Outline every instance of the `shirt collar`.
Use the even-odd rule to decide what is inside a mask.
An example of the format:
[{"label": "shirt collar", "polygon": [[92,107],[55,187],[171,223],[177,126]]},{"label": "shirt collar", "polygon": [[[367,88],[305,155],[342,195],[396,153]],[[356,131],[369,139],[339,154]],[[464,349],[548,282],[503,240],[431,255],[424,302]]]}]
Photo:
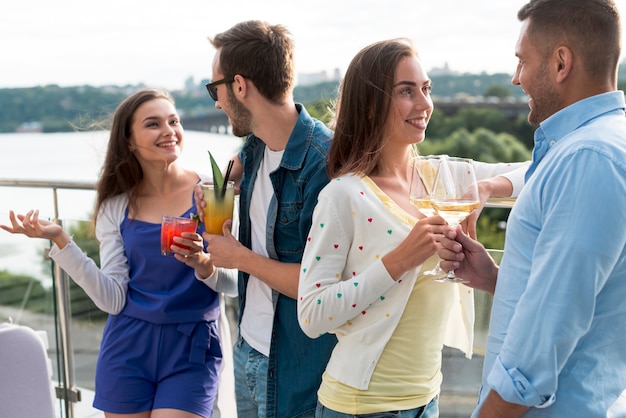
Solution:
[{"label": "shirt collar", "polygon": [[527,181],[535,170],[536,167],[550,149],[569,134],[579,128],[589,123],[596,118],[602,115],[613,112],[620,112],[624,113],[626,106],[624,98],[624,93],[621,91],[613,91],[589,97],[581,100],[557,112],[542,122],[535,132],[532,163],[526,173],[525,180]]}]

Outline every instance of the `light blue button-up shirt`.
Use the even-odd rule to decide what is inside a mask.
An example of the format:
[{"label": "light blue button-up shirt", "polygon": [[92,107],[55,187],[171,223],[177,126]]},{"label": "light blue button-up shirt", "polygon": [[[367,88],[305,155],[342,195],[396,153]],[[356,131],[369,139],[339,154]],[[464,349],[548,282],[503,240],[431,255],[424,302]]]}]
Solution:
[{"label": "light blue button-up shirt", "polygon": [[626,124],[624,96],[622,92],[610,92],[582,100],[560,111],[544,121],[536,131],[533,161],[527,173],[527,182],[509,216],[503,259],[500,267],[492,312],[479,406],[492,388],[506,401],[531,407],[526,417],[626,417]]}]

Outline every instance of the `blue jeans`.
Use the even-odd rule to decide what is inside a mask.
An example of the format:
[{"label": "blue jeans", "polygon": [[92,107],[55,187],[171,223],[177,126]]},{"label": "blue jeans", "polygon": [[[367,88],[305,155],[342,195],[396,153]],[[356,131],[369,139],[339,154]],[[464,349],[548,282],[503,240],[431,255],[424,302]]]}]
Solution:
[{"label": "blue jeans", "polygon": [[439,418],[438,401],[438,396],[437,396],[426,405],[421,407],[408,410],[381,412],[377,413],[361,414],[356,415],[337,412],[327,408],[318,402],[315,415],[315,418],[385,418],[389,417],[398,418]]},{"label": "blue jeans", "polygon": [[268,365],[268,358],[253,348],[240,336],[239,336],[234,348],[234,357],[235,393],[238,418],[266,418],[267,389]]}]

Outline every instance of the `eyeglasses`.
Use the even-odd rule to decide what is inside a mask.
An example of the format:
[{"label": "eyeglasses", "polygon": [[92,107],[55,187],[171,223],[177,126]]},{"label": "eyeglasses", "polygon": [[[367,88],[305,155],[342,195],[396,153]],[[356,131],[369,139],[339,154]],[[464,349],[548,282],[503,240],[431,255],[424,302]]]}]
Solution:
[{"label": "eyeglasses", "polygon": [[217,86],[218,86],[222,84],[233,83],[235,79],[234,80],[234,76],[232,77],[223,79],[209,83],[208,82],[205,86],[210,96],[214,101],[218,101],[218,97]]}]

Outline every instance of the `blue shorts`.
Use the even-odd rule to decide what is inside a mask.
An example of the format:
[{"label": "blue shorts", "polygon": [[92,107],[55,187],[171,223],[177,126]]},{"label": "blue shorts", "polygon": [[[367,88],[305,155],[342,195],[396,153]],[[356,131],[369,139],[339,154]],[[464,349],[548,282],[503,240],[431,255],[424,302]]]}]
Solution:
[{"label": "blue shorts", "polygon": [[120,414],[128,414],[163,408],[183,410],[205,417],[211,417],[218,390],[219,371],[222,359],[222,354],[216,322],[203,322],[188,324],[155,324],[129,317],[119,315],[110,316],[105,327],[96,370],[94,407],[103,411]]}]

